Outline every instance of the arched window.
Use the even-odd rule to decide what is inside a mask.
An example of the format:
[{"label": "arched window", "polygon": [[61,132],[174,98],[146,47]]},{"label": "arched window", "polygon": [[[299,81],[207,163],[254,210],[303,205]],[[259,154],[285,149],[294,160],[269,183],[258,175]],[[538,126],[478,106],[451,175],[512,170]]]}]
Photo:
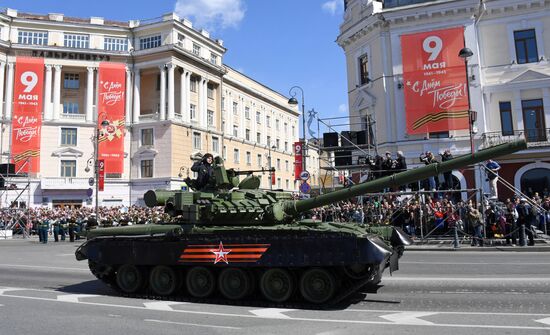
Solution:
[{"label": "arched window", "polygon": [[521,177],[521,191],[527,195],[532,197],[537,191],[540,197],[544,194],[547,194],[550,189],[550,169],[544,168],[536,168],[526,171]]}]

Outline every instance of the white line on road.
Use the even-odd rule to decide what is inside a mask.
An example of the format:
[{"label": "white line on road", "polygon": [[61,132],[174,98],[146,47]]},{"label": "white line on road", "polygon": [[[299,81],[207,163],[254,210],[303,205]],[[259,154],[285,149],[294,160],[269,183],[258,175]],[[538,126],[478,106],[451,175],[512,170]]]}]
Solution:
[{"label": "white line on road", "polygon": [[81,294],[64,294],[66,295],[61,295],[57,296],[57,300],[59,301],[66,302],[73,302],[78,303],[80,298],[96,297],[99,295]]},{"label": "white line on road", "polygon": [[[429,325],[415,325],[421,327],[435,327],[458,328],[471,328],[494,329],[543,330],[550,331],[550,327],[513,326],[468,324],[433,324]],[[412,326],[392,322],[376,321],[351,320],[347,319],[324,319],[312,318],[290,317],[284,321],[297,321],[318,323],[320,322],[327,323],[350,324],[366,324],[404,326]],[[182,310],[173,310],[172,313],[177,313],[197,315],[204,315],[221,317],[259,319],[267,319],[267,318],[249,314],[218,313],[202,311]],[[82,302],[61,302],[64,303],[72,303],[91,306],[98,306],[112,308],[120,308],[142,310],[147,310],[147,308],[140,306],[134,306],[115,304],[111,304],[91,302]],[[37,297],[22,296],[3,294],[2,297],[6,297],[31,300],[55,302],[60,302],[56,299]],[[434,312],[433,313],[438,314],[438,312]]]},{"label": "white line on road", "polygon": [[162,323],[169,324],[182,325],[200,327],[214,328],[223,329],[239,330],[243,328],[238,327],[222,326],[213,325],[199,324],[189,323],[175,322],[159,320],[150,319],[146,319],[143,321],[147,322]]},{"label": "white line on road", "polygon": [[426,312],[402,312],[398,313],[387,314],[380,317],[398,324],[413,325],[432,325],[435,323],[424,320],[418,319],[421,317],[434,315],[438,313]]},{"label": "white line on road", "polygon": [[537,320],[534,320],[534,321],[548,325],[550,325],[550,317],[548,318],[541,319]]},{"label": "white line on road", "polygon": [[250,310],[251,313],[264,318],[285,319],[290,319],[290,317],[286,315],[282,314],[285,312],[289,312],[294,311],[293,309],[289,309],[269,308],[266,308],[262,309]]},{"label": "white line on road", "polygon": [[[394,310],[374,310],[352,309],[347,309],[343,311],[352,312],[377,313],[410,313],[421,312],[441,314],[462,315],[481,315],[486,316],[489,314],[486,312],[470,312],[448,311],[436,311],[438,312],[430,311],[416,311]],[[536,316],[534,317],[541,316],[550,316],[550,314],[530,313],[497,313],[491,312],[490,315],[493,316]]]},{"label": "white line on road", "polygon": [[165,301],[155,301],[153,302],[147,302],[143,303],[145,307],[145,308],[154,310],[167,311],[173,311],[173,308],[170,306],[184,304],[186,303],[177,302]]},{"label": "white line on road", "polygon": [[485,277],[472,278],[466,277],[423,277],[403,276],[384,277],[382,282],[395,281],[417,281],[421,282],[432,281],[450,281],[454,282],[458,281],[465,282],[463,281],[472,282],[481,282],[485,281],[497,283],[500,282],[511,282],[518,281],[522,282],[529,281],[535,281],[539,283],[546,282],[550,282],[550,277]]},{"label": "white line on road", "polygon": [[58,267],[39,266],[31,265],[11,264],[0,264],[0,267],[5,268],[30,268],[34,269],[51,270],[57,270],[76,271],[80,271],[89,272],[89,269],[83,268],[78,268]]}]

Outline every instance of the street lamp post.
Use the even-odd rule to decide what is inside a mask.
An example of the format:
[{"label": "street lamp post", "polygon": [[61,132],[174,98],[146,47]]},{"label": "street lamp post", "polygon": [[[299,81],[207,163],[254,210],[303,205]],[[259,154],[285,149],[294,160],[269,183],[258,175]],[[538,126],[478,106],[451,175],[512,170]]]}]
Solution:
[{"label": "street lamp post", "polygon": [[475,151],[473,131],[473,126],[476,120],[477,116],[477,112],[471,110],[471,104],[469,84],[468,67],[468,60],[473,56],[473,52],[467,47],[461,49],[458,56],[464,60],[465,65],[466,79],[468,102],[468,109],[469,129],[470,141],[471,151],[472,155]]},{"label": "street lamp post", "polygon": [[302,110],[302,129],[303,133],[302,158],[302,171],[306,171],[306,151],[307,143],[305,127],[305,104],[304,93],[303,89],[299,86],[294,86],[288,91],[291,97],[288,101],[288,105],[295,106],[299,104],[296,98],[295,99],[296,94],[295,90],[300,90],[301,94]]},{"label": "street lamp post", "polygon": [[[94,167],[95,189],[95,213],[98,226],[100,222],[99,205],[99,172],[100,168],[99,161],[99,139],[101,130],[109,125],[109,121],[103,120],[100,125],[102,127],[96,126],[94,140],[95,147],[94,158],[93,157],[94,163]],[[86,172],[89,172],[90,170],[89,166],[91,165],[92,158],[90,158],[87,163]]]}]

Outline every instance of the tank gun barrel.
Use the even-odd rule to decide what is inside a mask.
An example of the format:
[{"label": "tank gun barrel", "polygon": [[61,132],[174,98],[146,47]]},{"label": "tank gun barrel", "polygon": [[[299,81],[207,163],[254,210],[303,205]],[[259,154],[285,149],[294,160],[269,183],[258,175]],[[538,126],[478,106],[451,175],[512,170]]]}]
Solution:
[{"label": "tank gun barrel", "polygon": [[331,204],[332,203],[348,199],[368,193],[376,192],[388,187],[404,185],[410,183],[443,173],[505,155],[526,149],[527,145],[524,140],[520,140],[481,150],[472,154],[468,154],[440,163],[435,163],[389,176],[366,182],[341,190],[332,192],[308,199],[287,201],[280,204],[281,208],[274,208],[271,210],[275,219],[280,221],[284,216],[284,214],[293,216],[305,211]]}]

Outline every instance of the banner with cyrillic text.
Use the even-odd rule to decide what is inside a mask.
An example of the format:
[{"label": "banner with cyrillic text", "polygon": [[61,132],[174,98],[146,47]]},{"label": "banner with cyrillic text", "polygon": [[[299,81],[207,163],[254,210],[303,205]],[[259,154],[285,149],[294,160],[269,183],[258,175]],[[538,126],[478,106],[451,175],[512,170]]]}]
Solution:
[{"label": "banner with cyrillic text", "polygon": [[294,165],[294,176],[295,180],[300,180],[300,175],[302,171],[303,165],[303,161],[304,157],[303,154],[303,142],[295,142],[293,146],[294,150],[294,158],[295,156]]},{"label": "banner with cyrillic text", "polygon": [[40,171],[40,146],[42,119],[44,72],[44,58],[17,57],[15,65],[14,90],[13,103],[11,155],[15,166],[15,170],[20,172],[37,173]]},{"label": "banner with cyrillic text", "polygon": [[464,60],[458,56],[459,52],[464,46],[464,27],[453,28],[412,34],[401,36],[405,103],[407,130],[407,134],[422,134],[469,128],[468,119],[468,93]]},{"label": "banner with cyrillic text", "polygon": [[[99,66],[98,105],[98,126],[100,130],[99,143],[99,159],[104,160],[105,166],[105,173],[122,174],[124,169],[124,138],[125,116],[125,109],[126,73],[125,64],[121,63],[114,63],[102,62]],[[108,125],[102,125],[103,121],[108,121]]]}]

